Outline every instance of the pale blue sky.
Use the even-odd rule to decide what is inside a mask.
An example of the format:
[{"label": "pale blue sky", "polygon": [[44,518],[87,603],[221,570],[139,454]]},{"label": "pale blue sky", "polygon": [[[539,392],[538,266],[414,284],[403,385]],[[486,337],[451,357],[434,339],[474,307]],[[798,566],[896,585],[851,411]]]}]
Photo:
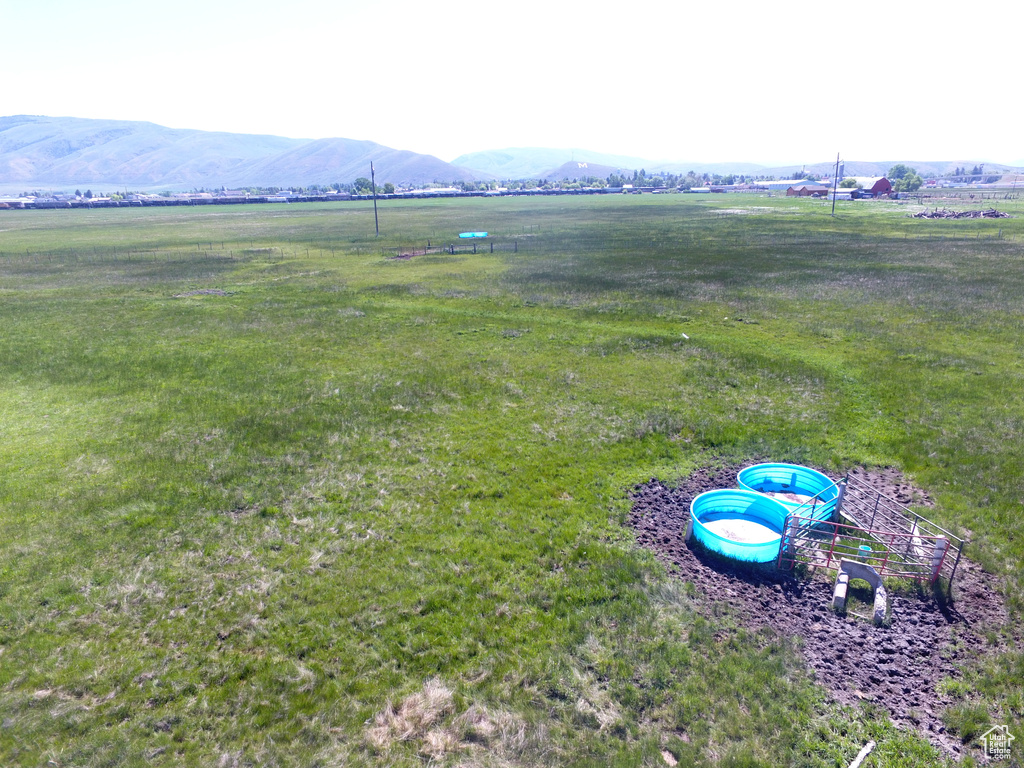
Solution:
[{"label": "pale blue sky", "polygon": [[451,159],[464,152],[518,146],[580,148],[661,160],[808,163],[832,160],[838,150],[850,160],[971,160],[1013,163],[1022,159],[1019,39],[1024,14],[1018,1],[990,0],[973,15],[968,9],[904,2],[686,2],[516,2],[292,0],[176,0],[172,3],[0,0],[0,52],[7,74],[0,89],[0,114],[37,114],[150,121],[172,127],[317,138],[335,136],[362,139]]}]

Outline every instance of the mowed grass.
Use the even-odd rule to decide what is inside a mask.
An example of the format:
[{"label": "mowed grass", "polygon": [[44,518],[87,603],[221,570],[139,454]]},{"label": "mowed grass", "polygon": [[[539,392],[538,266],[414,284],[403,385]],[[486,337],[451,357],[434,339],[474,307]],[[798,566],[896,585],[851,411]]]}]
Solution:
[{"label": "mowed grass", "polygon": [[[761,197],[645,196],[409,202],[382,205],[382,238],[375,238],[368,204],[105,211],[4,212],[0,219],[0,424],[0,521],[0,763],[15,765],[666,765],[847,765],[870,738],[877,765],[933,765],[942,759],[918,734],[896,731],[877,708],[845,709],[828,702],[800,659],[800,638],[746,632],[725,609],[711,611],[634,543],[624,524],[630,487],[656,476],[671,482],[712,456],[901,467],[939,501],[929,515],[971,538],[969,554],[1001,576],[1016,621],[1022,609],[1022,366],[1024,221],[1020,203],[1001,205],[1019,217],[993,221],[921,221],[892,203],[841,204],[835,219],[821,203]],[[992,653],[966,671],[947,721],[974,750],[989,722],[1021,727],[1024,661],[1008,627],[991,635]],[[466,229],[488,231],[519,251],[388,259],[394,249],[447,242]]]}]

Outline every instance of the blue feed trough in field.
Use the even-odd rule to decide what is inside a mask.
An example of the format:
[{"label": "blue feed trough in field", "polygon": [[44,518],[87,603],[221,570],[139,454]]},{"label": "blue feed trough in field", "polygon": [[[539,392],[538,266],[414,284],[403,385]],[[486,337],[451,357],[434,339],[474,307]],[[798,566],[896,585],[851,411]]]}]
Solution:
[{"label": "blue feed trough in field", "polygon": [[779,463],[767,463],[746,467],[739,472],[737,480],[740,489],[758,492],[770,496],[800,517],[824,520],[831,518],[838,496],[838,485],[821,472],[804,466]]},{"label": "blue feed trough in field", "polygon": [[787,511],[786,507],[770,497],[750,490],[720,489],[699,494],[691,503],[692,533],[704,546],[727,557],[752,562],[769,562],[777,558]]},{"label": "blue feed trough in field", "polygon": [[459,234],[459,238],[484,238],[488,236],[488,232],[465,232]]}]

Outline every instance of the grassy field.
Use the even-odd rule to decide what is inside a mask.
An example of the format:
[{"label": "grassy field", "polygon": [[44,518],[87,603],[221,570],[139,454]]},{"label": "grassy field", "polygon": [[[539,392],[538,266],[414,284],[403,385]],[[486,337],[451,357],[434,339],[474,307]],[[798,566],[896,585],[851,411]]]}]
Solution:
[{"label": "grassy field", "polygon": [[[880,743],[868,765],[930,766],[944,759],[918,735],[895,730],[877,708],[848,709],[829,702],[800,659],[800,638],[748,632],[727,613],[701,608],[691,586],[669,578],[624,527],[630,488],[655,476],[670,482],[712,457],[900,467],[938,501],[928,516],[970,537],[968,555],[1001,577],[1016,622],[1024,610],[1024,204],[999,204],[1016,219],[916,221],[897,203],[840,203],[834,219],[825,203],[772,197],[646,196],[405,202],[382,205],[379,239],[369,204],[0,213],[0,459],[0,765],[560,765],[846,766],[869,738]],[[1007,723],[1024,738],[1024,659],[1007,626],[987,654],[947,687],[958,698],[946,721],[974,749],[988,723]],[[485,230],[519,251],[386,259],[396,248],[447,242],[463,230]]]}]

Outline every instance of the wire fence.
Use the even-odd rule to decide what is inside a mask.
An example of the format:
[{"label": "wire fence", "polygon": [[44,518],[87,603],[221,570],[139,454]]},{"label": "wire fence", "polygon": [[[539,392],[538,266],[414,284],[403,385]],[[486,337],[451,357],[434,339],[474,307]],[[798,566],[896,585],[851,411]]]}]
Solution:
[{"label": "wire fence", "polygon": [[824,520],[819,510],[799,508],[787,516],[780,545],[778,564],[780,569],[791,570],[798,564],[839,570],[841,559],[858,560],[872,566],[882,575],[933,583],[941,577],[952,585],[965,543],[962,539],[905,506],[872,488],[856,478],[848,476],[840,485],[840,494],[830,519]]},{"label": "wire fence", "polygon": [[452,240],[440,244],[428,239],[425,244],[419,243],[394,244],[382,245],[380,251],[382,257],[404,259],[418,256],[483,254],[500,252],[509,253],[518,253],[521,247],[519,239],[505,240],[483,239],[479,240]]},{"label": "wire fence", "polygon": [[956,560],[959,552],[945,536],[931,536],[919,533],[897,533],[884,529],[866,529],[852,524],[828,522],[792,515],[787,518],[787,524],[780,550],[779,567],[790,571],[797,563],[838,570],[843,559],[860,561],[875,568],[880,576],[912,579],[932,584],[943,574],[951,581],[953,569],[947,564]]}]

